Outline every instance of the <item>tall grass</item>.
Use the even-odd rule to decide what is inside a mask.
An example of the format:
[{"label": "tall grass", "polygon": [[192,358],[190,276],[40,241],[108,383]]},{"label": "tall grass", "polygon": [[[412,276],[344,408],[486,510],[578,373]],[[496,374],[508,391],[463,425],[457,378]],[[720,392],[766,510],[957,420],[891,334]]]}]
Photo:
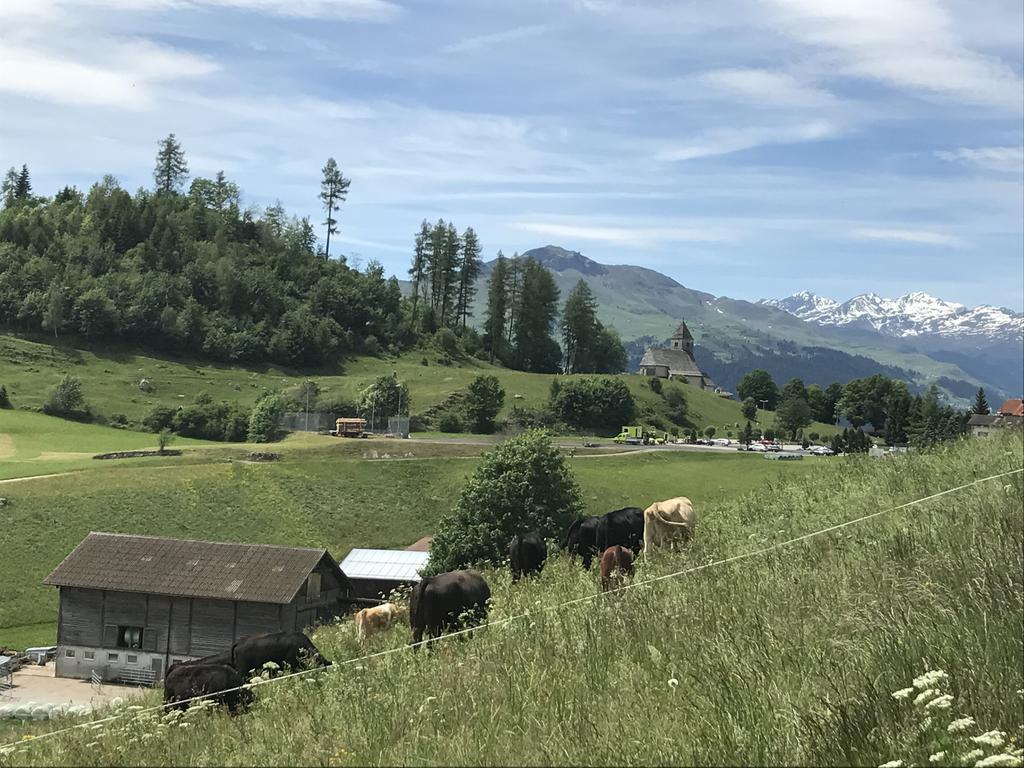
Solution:
[{"label": "tall grass", "polygon": [[[217,711],[192,714],[186,727],[128,720],[112,732],[86,729],[36,743],[2,758],[15,764],[136,765],[181,764],[587,764],[839,764],[878,765],[898,756],[914,717],[891,693],[928,669],[946,670],[958,712],[972,714],[981,729],[1016,731],[1022,720],[1018,689],[1024,688],[1024,520],[1024,481],[1019,473],[756,557],[597,598],[596,578],[556,556],[538,579],[512,586],[505,570],[487,573],[494,592],[493,621],[529,610],[529,619],[477,631],[471,639],[444,641],[431,651],[398,653],[267,686],[248,715],[231,718]],[[739,554],[1024,464],[1020,439],[963,443],[928,454],[892,460],[850,458],[809,476],[792,476],[746,496],[703,508],[695,542],[683,555],[664,554],[640,566],[638,580]],[[348,621],[320,629],[315,640],[334,661],[361,656]],[[395,627],[372,646],[382,649],[406,643],[409,628]],[[566,600],[587,595],[596,599],[559,609]]]}]

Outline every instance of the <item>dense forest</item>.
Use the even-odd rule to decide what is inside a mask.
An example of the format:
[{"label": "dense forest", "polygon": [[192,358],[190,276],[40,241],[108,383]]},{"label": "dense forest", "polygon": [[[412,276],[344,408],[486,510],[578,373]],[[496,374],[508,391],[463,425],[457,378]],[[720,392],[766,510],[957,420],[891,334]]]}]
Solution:
[{"label": "dense forest", "polygon": [[[522,370],[553,372],[565,368],[562,349],[552,334],[558,331],[559,292],[549,271],[533,259],[500,259],[503,277],[491,280],[488,299],[488,330],[482,336],[470,325],[482,263],[480,239],[470,226],[460,233],[452,222],[423,223],[414,238],[410,296],[404,298],[398,281],[373,260],[359,270],[329,252],[351,184],[332,157],[323,168],[319,198],[326,216],[319,231],[307,217],[288,216],[279,203],[261,210],[243,206],[240,188],[220,171],[212,178],[190,177],[185,153],[173,134],[159,142],[151,189],[125,190],[109,175],[85,192],[66,186],[51,197],[35,195],[28,166],[8,170],[0,189],[0,326],[16,331],[105,342],[122,342],[177,354],[200,355],[216,361],[248,363],[272,362],[305,369],[330,365],[346,355],[396,353],[425,341],[437,342],[446,351],[479,355]],[[626,361],[620,342],[596,321],[596,303],[576,295],[569,303],[571,322],[562,330],[573,346],[568,370],[621,371]]]}]

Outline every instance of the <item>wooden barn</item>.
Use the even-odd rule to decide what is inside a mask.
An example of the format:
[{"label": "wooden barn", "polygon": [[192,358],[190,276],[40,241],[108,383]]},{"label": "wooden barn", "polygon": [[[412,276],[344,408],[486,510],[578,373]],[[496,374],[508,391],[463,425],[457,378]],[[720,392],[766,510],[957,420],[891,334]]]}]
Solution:
[{"label": "wooden barn", "polygon": [[353,548],[342,562],[341,567],[351,582],[354,596],[369,600],[385,598],[395,589],[402,586],[412,586],[420,580],[419,570],[425,566],[429,557],[429,551],[396,550]]},{"label": "wooden barn", "polygon": [[184,540],[156,537],[92,532],[42,582],[59,588],[56,676],[149,683],[162,679],[164,671],[175,661],[200,657],[225,650],[242,636],[270,632],[301,630],[317,621],[327,621],[346,611],[353,586],[326,549]]}]

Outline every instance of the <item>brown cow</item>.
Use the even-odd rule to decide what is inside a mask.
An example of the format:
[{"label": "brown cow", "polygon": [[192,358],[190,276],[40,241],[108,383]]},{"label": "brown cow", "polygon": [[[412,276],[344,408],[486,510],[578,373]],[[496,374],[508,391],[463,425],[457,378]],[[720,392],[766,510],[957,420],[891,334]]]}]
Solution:
[{"label": "brown cow", "polygon": [[644,556],[647,557],[652,548],[666,544],[670,546],[677,540],[686,543],[693,537],[697,519],[691,501],[685,497],[678,497],[664,501],[654,503],[644,511]]},{"label": "brown cow", "polygon": [[357,638],[360,642],[364,642],[369,636],[385,630],[399,618],[400,610],[398,606],[391,602],[380,605],[363,609],[356,613],[354,619]]},{"label": "brown cow", "polygon": [[618,587],[628,577],[632,577],[634,573],[633,556],[632,552],[628,549],[619,545],[615,545],[606,549],[602,555],[600,563],[600,571],[602,592]]}]

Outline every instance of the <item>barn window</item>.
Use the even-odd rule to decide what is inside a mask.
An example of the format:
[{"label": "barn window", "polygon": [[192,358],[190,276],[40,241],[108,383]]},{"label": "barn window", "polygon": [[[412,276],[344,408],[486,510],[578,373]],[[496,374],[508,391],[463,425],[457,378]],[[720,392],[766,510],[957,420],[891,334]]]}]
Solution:
[{"label": "barn window", "polygon": [[142,649],[143,628],[134,626],[118,626],[117,647],[138,649]]},{"label": "barn window", "polygon": [[108,662],[117,662],[119,658],[119,654],[115,653],[108,653],[107,656]]},{"label": "barn window", "polygon": [[126,657],[127,663],[133,664],[137,663],[138,659],[137,655],[128,654]]},{"label": "barn window", "polygon": [[94,651],[84,651],[84,658],[87,660],[94,660],[95,656],[95,655]]},{"label": "barn window", "polygon": [[75,658],[75,650],[71,649],[67,649],[65,652],[65,656],[68,658]]},{"label": "barn window", "polygon": [[317,572],[309,573],[307,580],[307,587],[306,592],[307,598],[312,599],[319,598],[321,591],[321,574]]}]

